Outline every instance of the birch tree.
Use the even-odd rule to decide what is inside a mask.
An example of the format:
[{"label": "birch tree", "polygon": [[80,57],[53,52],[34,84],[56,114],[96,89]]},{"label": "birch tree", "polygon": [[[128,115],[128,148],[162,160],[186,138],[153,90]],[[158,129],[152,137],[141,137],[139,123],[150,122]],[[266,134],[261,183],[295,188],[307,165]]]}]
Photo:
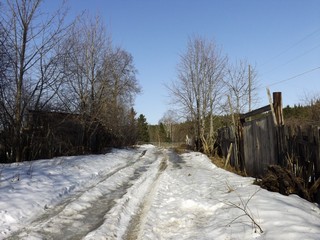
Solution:
[{"label": "birch tree", "polygon": [[175,139],[175,126],[178,122],[176,113],[172,110],[169,110],[165,112],[163,116],[159,121],[161,124],[162,122],[164,126],[166,131],[167,137],[168,140],[169,138],[172,143]]},{"label": "birch tree", "polygon": [[224,75],[227,61],[226,57],[222,55],[221,50],[217,47],[213,41],[207,41],[205,38],[195,37],[189,39],[186,52],[180,56],[180,62],[178,65],[178,75],[177,80],[173,82],[168,88],[171,94],[173,102],[175,102],[178,106],[186,119],[189,119],[194,122],[195,128],[196,148],[199,150],[203,150],[208,153],[212,152],[214,138],[213,120],[214,116],[217,112],[219,104],[220,96],[222,93],[222,82]]}]

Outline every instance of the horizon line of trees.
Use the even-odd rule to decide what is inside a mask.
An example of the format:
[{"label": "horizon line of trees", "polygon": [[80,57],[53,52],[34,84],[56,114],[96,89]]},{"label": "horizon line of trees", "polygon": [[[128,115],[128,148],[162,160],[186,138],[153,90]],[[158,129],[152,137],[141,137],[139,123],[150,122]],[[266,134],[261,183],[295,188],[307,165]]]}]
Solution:
[{"label": "horizon line of trees", "polygon": [[92,141],[102,129],[107,136],[112,136],[112,141],[106,142],[101,146],[132,144],[136,142],[138,138],[137,126],[138,122],[133,106],[135,96],[140,93],[141,88],[136,77],[137,71],[135,67],[132,55],[124,49],[113,44],[104,24],[99,16],[92,17],[85,12],[69,23],[65,20],[68,14],[66,5],[62,5],[55,11],[45,12],[42,0],[22,0],[10,1],[0,2],[0,150],[5,156],[7,162],[20,162],[26,158],[26,152],[37,151],[39,126],[26,121],[29,110],[41,112],[57,112],[77,114],[75,128],[81,128],[81,133],[78,137],[83,150],[89,152]]},{"label": "horizon line of trees", "polygon": [[[165,115],[159,120],[158,124],[149,125],[149,129],[150,141],[156,143],[178,143],[182,144],[186,143],[187,134],[191,142],[194,135],[194,122],[188,120],[184,120],[180,118],[173,110],[169,110],[163,114]],[[311,100],[304,100],[304,104],[296,104],[292,106],[287,105],[287,106],[283,108],[284,119],[286,125],[296,126],[311,125],[320,126],[320,95],[314,95]],[[214,129],[218,129],[224,127],[232,125],[232,117],[230,113],[221,113],[223,114],[214,116],[213,121],[213,125]],[[206,118],[206,122],[210,121]]]}]

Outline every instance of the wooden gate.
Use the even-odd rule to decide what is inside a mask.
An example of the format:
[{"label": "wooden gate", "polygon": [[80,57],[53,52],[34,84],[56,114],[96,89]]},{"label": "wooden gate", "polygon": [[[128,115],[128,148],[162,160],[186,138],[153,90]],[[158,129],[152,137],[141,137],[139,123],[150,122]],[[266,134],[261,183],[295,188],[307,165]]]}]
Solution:
[{"label": "wooden gate", "polygon": [[243,152],[245,163],[245,169],[248,175],[253,176],[257,176],[261,175],[266,171],[268,166],[273,164],[277,164],[276,157],[276,134],[272,115],[269,113],[261,118],[254,120],[246,122],[243,125],[242,131],[243,141]]},{"label": "wooden gate", "polygon": [[248,175],[257,177],[263,175],[267,169],[268,165],[277,164],[281,164],[283,157],[283,123],[281,97],[281,93],[273,93],[273,103],[239,116],[238,126],[234,127],[223,128],[218,131],[218,140],[220,144],[222,155],[226,157],[232,142],[233,150],[230,159],[230,164],[247,173]]}]

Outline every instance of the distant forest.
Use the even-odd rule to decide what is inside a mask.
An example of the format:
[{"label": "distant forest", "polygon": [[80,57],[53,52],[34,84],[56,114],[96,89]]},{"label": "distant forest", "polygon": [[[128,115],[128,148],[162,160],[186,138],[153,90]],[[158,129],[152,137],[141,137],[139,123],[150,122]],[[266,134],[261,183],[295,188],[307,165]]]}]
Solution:
[{"label": "distant forest", "polygon": [[318,99],[309,103],[310,104],[306,106],[300,105],[294,105],[293,107],[287,106],[283,109],[284,116],[287,124],[301,125],[308,124],[320,126],[320,95]]},{"label": "distant forest", "polygon": [[[182,123],[177,123],[172,120],[170,122],[170,118],[163,118],[158,125],[153,125],[149,126],[150,141],[156,143],[162,142],[177,143],[185,143],[187,134],[191,138],[194,134],[194,123],[190,121],[186,121]],[[320,95],[319,97],[305,105],[298,104],[293,106],[286,106],[283,110],[285,124],[294,126],[299,125],[313,125],[320,126]],[[231,125],[232,121],[232,117],[229,115],[222,116],[214,116],[214,129],[216,129],[227,126]]]}]

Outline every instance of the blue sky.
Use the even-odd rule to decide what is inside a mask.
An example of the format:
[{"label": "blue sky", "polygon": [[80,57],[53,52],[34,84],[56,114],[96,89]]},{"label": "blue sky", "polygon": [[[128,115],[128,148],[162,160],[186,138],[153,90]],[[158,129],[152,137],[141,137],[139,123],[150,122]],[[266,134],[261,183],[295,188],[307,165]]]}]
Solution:
[{"label": "blue sky", "polygon": [[[163,115],[166,110],[170,109],[168,91],[164,85],[169,83],[177,77],[176,67],[179,62],[179,55],[185,51],[188,38],[193,35],[197,35],[213,41],[222,48],[224,54],[228,55],[230,61],[245,59],[257,68],[259,85],[260,106],[268,104],[266,92],[266,86],[270,86],[270,91],[283,91],[283,102],[284,106],[302,102],[306,95],[320,93],[320,68],[308,73],[304,72],[320,67],[320,0],[314,0],[215,0],[69,0],[70,12],[71,16],[87,10],[92,14],[99,14],[105,21],[108,30],[112,37],[114,44],[122,47],[132,54],[134,58],[135,65],[139,72],[137,76],[143,89],[143,93],[137,96],[135,107],[136,111],[145,115],[149,124],[156,124]],[[306,73],[298,77],[291,78],[301,73]]]}]

